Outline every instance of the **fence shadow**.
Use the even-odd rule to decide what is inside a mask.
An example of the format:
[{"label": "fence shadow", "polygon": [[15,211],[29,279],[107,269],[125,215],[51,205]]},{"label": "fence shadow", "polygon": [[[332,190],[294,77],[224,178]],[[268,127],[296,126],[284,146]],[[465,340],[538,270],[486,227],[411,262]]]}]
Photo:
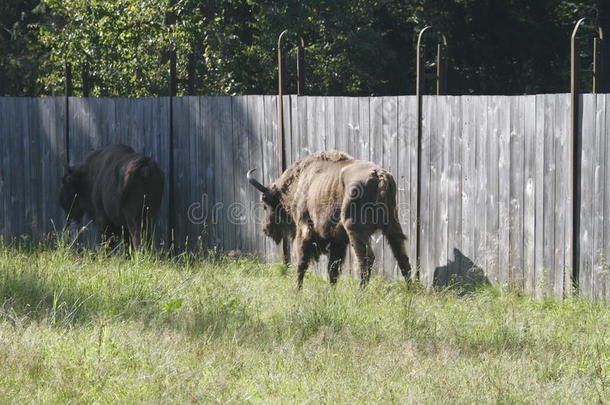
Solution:
[{"label": "fence shadow", "polygon": [[433,286],[438,287],[445,287],[456,290],[463,293],[467,293],[472,291],[483,285],[491,285],[490,281],[484,273],[483,269],[475,264],[471,259],[466,256],[458,249],[454,247],[453,251],[454,255],[454,260],[448,262],[445,266],[437,267],[434,271]]}]

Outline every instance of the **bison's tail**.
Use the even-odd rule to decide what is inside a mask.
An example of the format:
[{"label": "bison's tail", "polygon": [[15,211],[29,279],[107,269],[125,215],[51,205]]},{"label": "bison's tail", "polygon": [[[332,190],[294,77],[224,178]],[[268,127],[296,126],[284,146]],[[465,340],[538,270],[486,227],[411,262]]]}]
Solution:
[{"label": "bison's tail", "polygon": [[384,170],[377,172],[378,182],[379,201],[387,203],[395,201],[396,195],[396,184],[394,179],[392,175]]},{"label": "bison's tail", "polygon": [[377,171],[378,183],[378,203],[380,203],[387,207],[389,217],[393,221],[398,221],[397,202],[397,188],[396,183],[392,175],[388,172],[384,170]]}]

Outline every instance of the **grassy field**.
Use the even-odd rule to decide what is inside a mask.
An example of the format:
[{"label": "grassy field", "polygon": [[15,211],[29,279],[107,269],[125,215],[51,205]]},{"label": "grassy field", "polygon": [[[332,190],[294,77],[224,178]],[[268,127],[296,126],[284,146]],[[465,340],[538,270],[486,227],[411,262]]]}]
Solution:
[{"label": "grassy field", "polygon": [[163,402],[342,403],[398,402],[405,403],[607,403],[610,399],[610,305],[573,298],[562,302],[550,299],[536,300],[516,292],[486,286],[467,292],[457,290],[427,291],[374,278],[366,291],[360,291],[355,280],[341,279],[337,288],[330,288],[323,279],[308,274],[302,292],[294,291],[292,273],[281,266],[265,266],[246,259],[209,260],[186,256],[171,261],[140,252],[129,258],[62,249],[18,249],[0,246],[0,400],[15,403],[116,403]]}]

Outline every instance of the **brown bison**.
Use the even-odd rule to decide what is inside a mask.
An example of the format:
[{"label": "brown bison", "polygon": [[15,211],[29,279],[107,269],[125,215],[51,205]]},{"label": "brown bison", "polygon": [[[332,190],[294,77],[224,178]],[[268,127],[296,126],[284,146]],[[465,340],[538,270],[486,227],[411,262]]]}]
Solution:
[{"label": "brown bison", "polygon": [[361,277],[360,287],[364,287],[369,280],[374,257],[369,240],[371,235],[379,230],[386,236],[403,275],[408,280],[410,276],[410,266],[405,245],[406,238],[399,223],[396,202],[396,184],[392,175],[382,168],[368,161],[358,160],[345,153],[333,151],[315,153],[298,161],[286,170],[277,181],[268,186],[261,185],[252,175],[253,169],[247,173],[248,181],[262,193],[262,200],[266,212],[263,225],[263,232],[277,243],[284,239],[296,239],[297,271],[297,288],[301,288],[305,272],[311,260],[317,260],[321,254],[329,255],[328,268],[330,283],[335,285],[345,257],[347,245],[351,245],[357,260]]},{"label": "brown bison", "polygon": [[80,223],[84,213],[94,222],[104,238],[114,245],[122,234],[126,243],[131,242],[135,247],[139,246],[143,232],[150,234],[151,227],[158,214],[163,192],[164,174],[155,161],[134,151],[131,147],[124,145],[113,145],[95,151],[88,155],[83,163],[73,166],[67,166],[62,181],[62,187],[60,191],[60,204],[68,216],[68,221]]}]

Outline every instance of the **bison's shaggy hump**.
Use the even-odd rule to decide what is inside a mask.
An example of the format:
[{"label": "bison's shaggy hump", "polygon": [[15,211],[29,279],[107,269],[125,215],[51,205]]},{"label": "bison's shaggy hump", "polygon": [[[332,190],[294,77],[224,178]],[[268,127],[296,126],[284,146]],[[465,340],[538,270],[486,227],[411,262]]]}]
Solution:
[{"label": "bison's shaggy hump", "polygon": [[321,151],[305,157],[299,160],[286,169],[279,179],[274,184],[284,194],[288,192],[293,184],[297,181],[301,173],[312,164],[322,161],[339,162],[339,161],[354,160],[354,157],[346,153],[338,151]]}]

